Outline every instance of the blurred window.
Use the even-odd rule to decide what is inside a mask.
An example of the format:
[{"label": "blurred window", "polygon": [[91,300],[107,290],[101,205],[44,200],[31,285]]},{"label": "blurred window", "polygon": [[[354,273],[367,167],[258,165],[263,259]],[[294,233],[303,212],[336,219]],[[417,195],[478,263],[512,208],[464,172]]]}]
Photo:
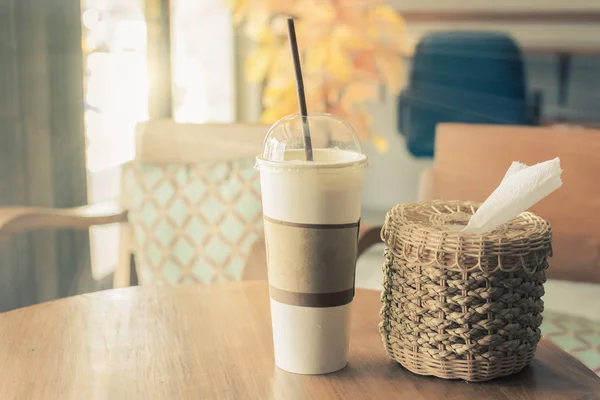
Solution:
[{"label": "blurred window", "polygon": [[[135,156],[134,138],[135,128],[138,123],[148,119],[148,78],[146,60],[147,39],[143,0],[82,0],[83,47],[85,60],[85,125],[87,141],[87,155],[89,203],[107,200],[118,200],[120,189],[120,166]],[[234,92],[233,31],[230,13],[222,0],[171,0],[171,51],[173,75],[173,116],[177,122],[233,122],[235,109]],[[92,259],[95,277],[100,278],[113,269],[117,259],[118,235],[116,228],[95,228],[92,232]]]}]

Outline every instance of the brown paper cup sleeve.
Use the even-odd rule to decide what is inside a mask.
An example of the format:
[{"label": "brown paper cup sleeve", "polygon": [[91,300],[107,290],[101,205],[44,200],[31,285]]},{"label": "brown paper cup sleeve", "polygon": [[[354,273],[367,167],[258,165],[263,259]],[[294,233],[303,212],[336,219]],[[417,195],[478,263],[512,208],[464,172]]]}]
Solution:
[{"label": "brown paper cup sleeve", "polygon": [[326,224],[302,224],[285,222],[264,217],[266,248],[271,298],[285,304],[309,307],[330,307],[348,304],[353,298],[359,222],[332,225]]}]

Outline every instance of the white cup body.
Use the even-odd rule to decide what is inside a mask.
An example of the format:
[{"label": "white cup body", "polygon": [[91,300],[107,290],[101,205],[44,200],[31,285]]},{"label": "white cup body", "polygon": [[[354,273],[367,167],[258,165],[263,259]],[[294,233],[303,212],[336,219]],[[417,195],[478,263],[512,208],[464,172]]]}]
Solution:
[{"label": "white cup body", "polygon": [[[261,176],[261,183],[271,298],[271,310],[275,360],[277,367],[290,372],[304,374],[321,374],[336,371],[346,366],[348,353],[351,303],[354,291],[354,276],[356,264],[356,243],[360,216],[365,159],[364,155],[329,149],[316,150],[314,163],[275,163],[256,160]],[[319,163],[319,151],[326,152],[327,162]]]}]

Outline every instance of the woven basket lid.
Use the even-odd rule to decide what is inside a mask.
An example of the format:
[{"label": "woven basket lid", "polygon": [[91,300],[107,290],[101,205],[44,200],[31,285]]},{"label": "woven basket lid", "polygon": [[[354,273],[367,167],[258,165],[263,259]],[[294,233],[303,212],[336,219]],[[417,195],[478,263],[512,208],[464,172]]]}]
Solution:
[{"label": "woven basket lid", "polygon": [[522,267],[529,273],[534,273],[538,268],[546,266],[546,257],[551,255],[551,228],[549,223],[540,217],[530,212],[524,212],[491,232],[483,234],[468,234],[459,232],[460,227],[464,226],[479,207],[481,203],[458,201],[443,201],[405,203],[396,206],[388,212],[382,232],[382,238],[393,255],[399,259],[403,259],[423,265],[433,265],[441,268],[467,272],[478,268],[487,273],[492,273],[498,270],[509,272]]}]

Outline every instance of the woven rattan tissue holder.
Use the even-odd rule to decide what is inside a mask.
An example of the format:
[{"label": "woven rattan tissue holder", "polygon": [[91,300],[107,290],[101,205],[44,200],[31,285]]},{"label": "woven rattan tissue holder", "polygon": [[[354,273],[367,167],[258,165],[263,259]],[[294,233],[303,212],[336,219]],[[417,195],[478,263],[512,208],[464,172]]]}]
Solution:
[{"label": "woven rattan tissue holder", "polygon": [[414,373],[449,379],[463,379],[467,381],[483,381],[519,372],[532,361],[539,339],[542,319],[545,272],[548,266],[547,258],[551,255],[551,226],[545,220],[527,211],[489,233],[473,235],[457,232],[477,209],[479,203],[434,201],[402,204],[395,207],[387,214],[381,237],[386,243],[380,331],[389,356]]}]

